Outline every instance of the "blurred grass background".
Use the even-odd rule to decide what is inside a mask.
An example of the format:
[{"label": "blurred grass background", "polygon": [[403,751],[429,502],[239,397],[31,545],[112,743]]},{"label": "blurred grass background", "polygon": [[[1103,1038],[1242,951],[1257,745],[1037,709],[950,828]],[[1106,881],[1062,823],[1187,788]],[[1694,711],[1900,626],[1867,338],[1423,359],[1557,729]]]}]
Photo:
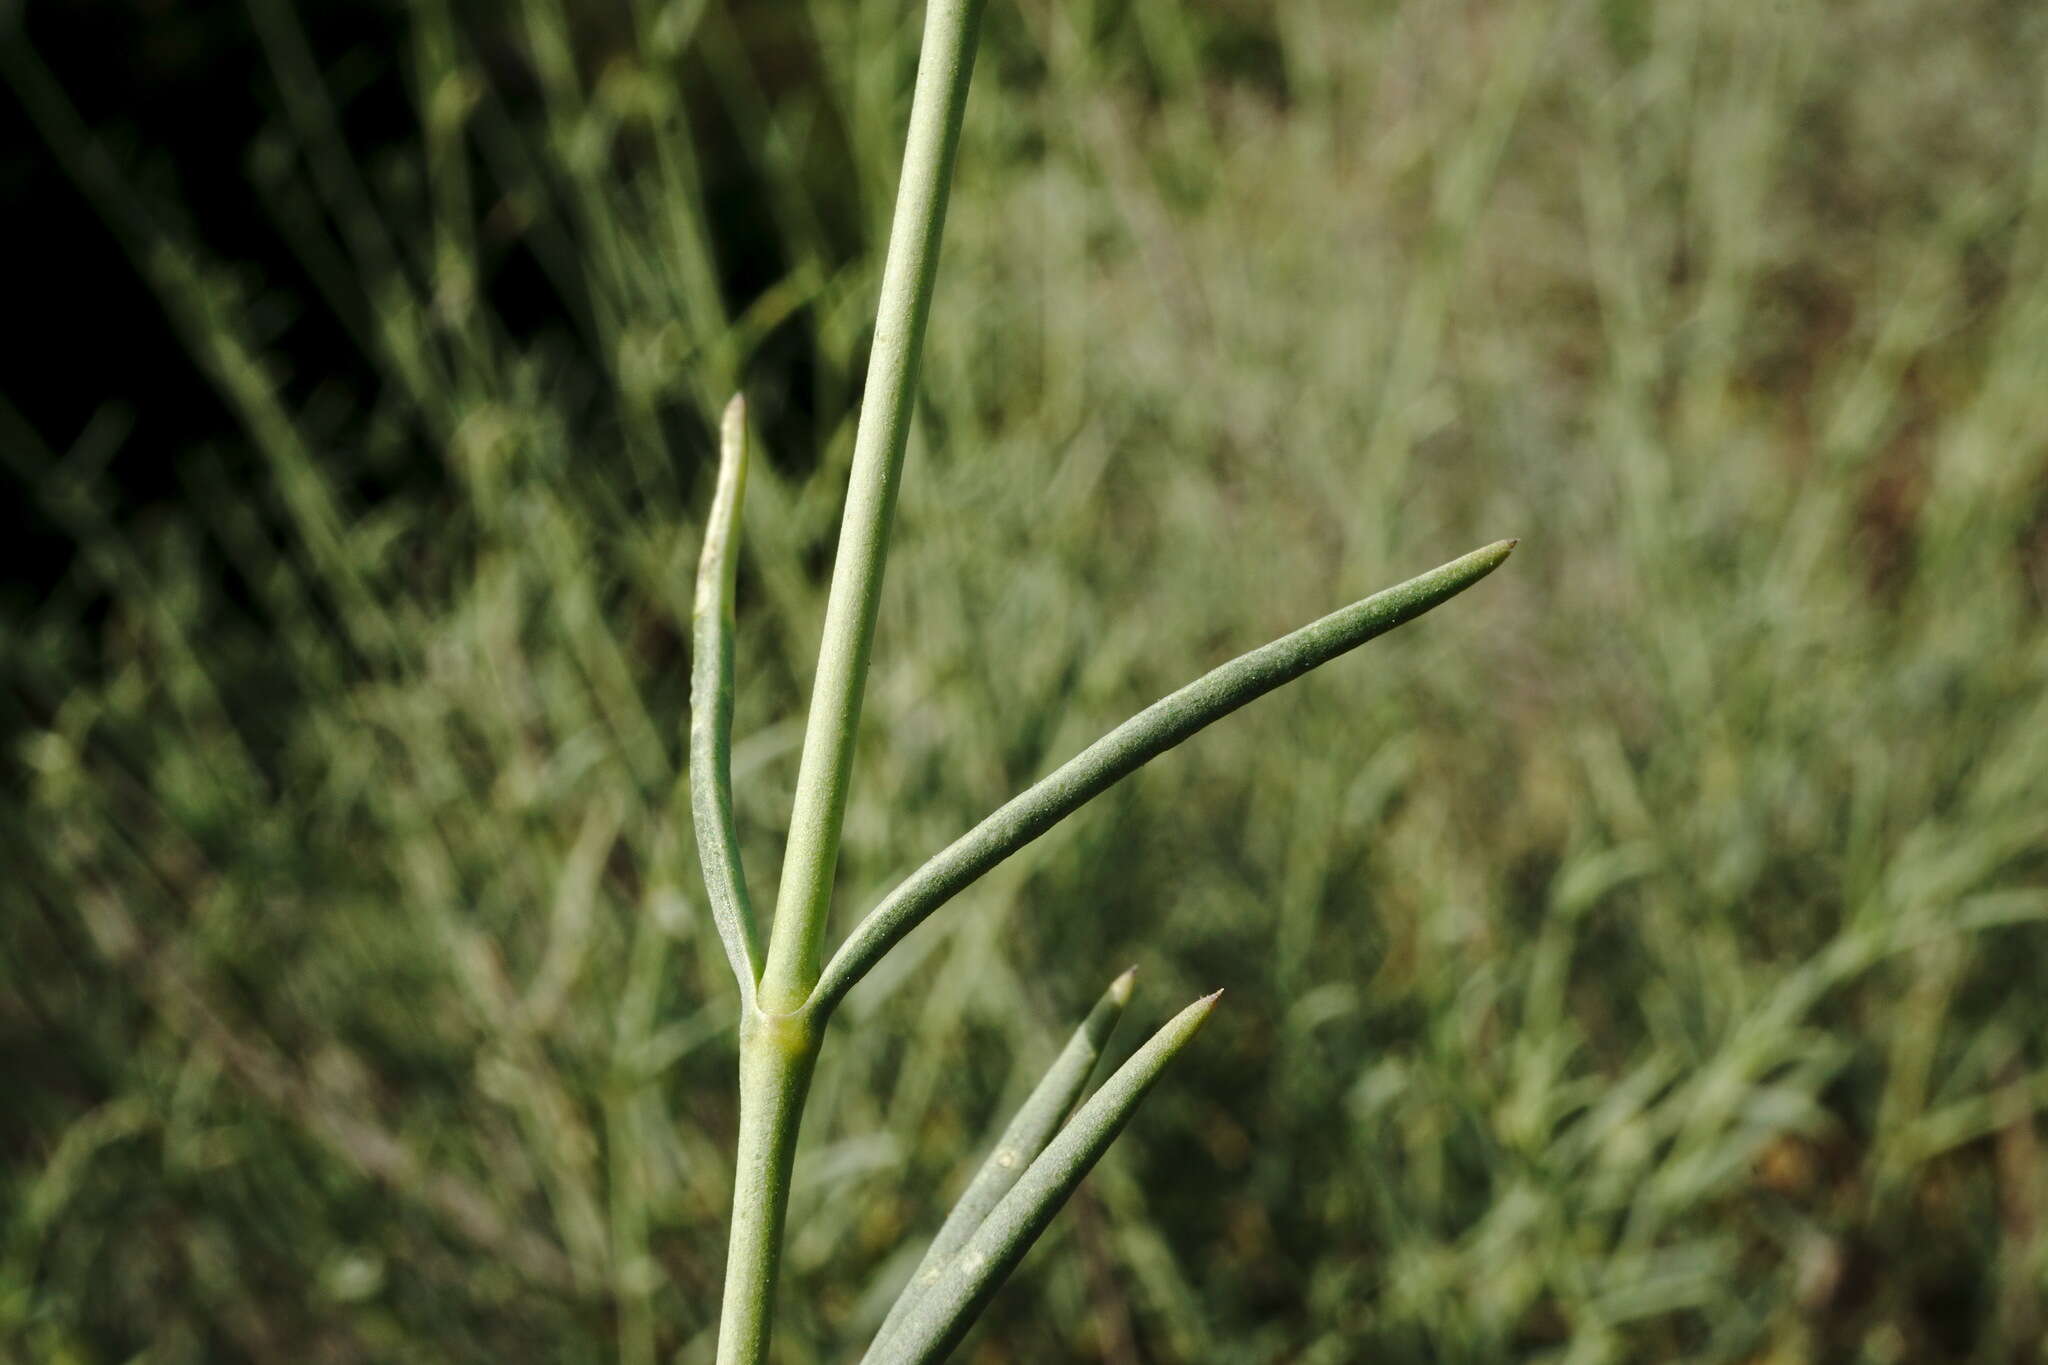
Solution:
[{"label": "blurred grass background", "polygon": [[[826,1051],[799,1166],[778,1358],[851,1359],[985,1139],[1111,975],[1139,963],[1141,1018],[1220,984],[1228,1002],[962,1352],[997,1361],[2017,1361],[2043,1358],[2048,986],[2048,14],[2026,0],[1668,3],[1645,0],[991,0],[936,305],[843,858],[841,916],[1107,725],[1224,657],[1489,538],[1523,536],[1514,561],[1469,597],[1231,720],[1115,791],[941,914],[849,1000]],[[29,4],[0,46],[13,105],[18,224],[81,222],[67,256],[17,250],[16,343],[55,349],[10,371],[0,425],[14,536],[41,556],[0,595],[0,857],[0,1343],[13,1359],[52,1361],[709,1361],[734,1134],[732,990],[698,895],[680,776],[689,584],[710,477],[709,413],[744,383],[766,457],[750,487],[741,591],[738,807],[754,884],[769,887],[789,800],[921,10],[903,0],[150,7]],[[125,112],[94,99],[168,69],[188,102]]]}]

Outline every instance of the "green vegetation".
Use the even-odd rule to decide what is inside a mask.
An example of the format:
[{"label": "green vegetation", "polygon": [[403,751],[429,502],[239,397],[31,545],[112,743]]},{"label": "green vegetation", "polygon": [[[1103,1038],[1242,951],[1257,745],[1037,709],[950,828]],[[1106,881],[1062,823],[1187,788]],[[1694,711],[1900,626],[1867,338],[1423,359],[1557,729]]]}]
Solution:
[{"label": "green vegetation", "polygon": [[[1495,543],[1332,614],[1218,667],[1116,727],[932,857],[863,917],[827,964],[823,953],[893,515],[901,481],[955,160],[978,42],[982,0],[929,0],[869,359],[773,926],[761,948],[734,823],[731,772],[736,566],[748,452],[745,399],[735,396],[722,417],[719,471],[700,560],[695,599],[689,788],[711,912],[740,994],[739,1119],[732,1214],[717,1346],[719,1365],[757,1365],[768,1357],[800,1124],[828,1023],[847,992],[928,915],[1130,773],[1222,717],[1466,590],[1506,560],[1514,542]],[[1191,1004],[1151,1038],[1069,1118],[1104,1040],[1093,1038],[1080,1062],[1070,1042],[954,1208],[882,1324],[865,1358],[895,1365],[922,1365],[947,1359],[993,1295],[1118,1134],[1158,1077],[1205,1020],[1221,991]],[[1125,972],[1110,996],[1127,998],[1133,974]]]},{"label": "green vegetation", "polygon": [[[2039,1110],[2048,1103],[2048,452],[2048,31],[2029,3],[1352,5],[992,4],[961,151],[838,852],[835,940],[932,852],[1187,676],[1505,528],[1532,538],[1483,591],[1306,679],[1129,779],[975,884],[846,992],[811,1093],[789,1208],[774,1357],[849,1360],[873,1337],[956,1193],[1115,968],[1136,961],[1148,1001],[1231,993],[961,1347],[961,1360],[2004,1360],[2040,1347],[2048,1269]],[[310,389],[274,352],[278,300],[181,227],[134,149],[95,136],[32,50],[0,40],[0,76],[128,249],[266,464],[250,482],[216,450],[162,451],[191,489],[176,509],[120,518],[100,470],[124,435],[119,410],[53,452],[0,409],[0,448],[79,551],[70,579],[0,637],[10,748],[0,905],[0,1028],[12,1084],[0,1125],[0,1340],[27,1360],[711,1360],[733,1177],[736,990],[702,896],[685,783],[692,569],[713,499],[717,412],[744,386],[754,419],[734,615],[733,830],[756,886],[786,839],[921,7],[628,4],[602,24],[529,0],[493,32],[421,0],[397,60],[418,97],[418,146],[367,162],[340,135],[350,76],[298,41],[288,5],[252,2],[282,110],[249,162],[333,310],[382,379],[373,393]],[[559,327],[523,334],[491,311],[492,280],[529,256],[561,299]],[[745,185],[775,278],[735,294],[731,187]],[[531,82],[523,103],[490,64],[511,50]],[[719,163],[704,128],[731,123],[743,160]]]}]

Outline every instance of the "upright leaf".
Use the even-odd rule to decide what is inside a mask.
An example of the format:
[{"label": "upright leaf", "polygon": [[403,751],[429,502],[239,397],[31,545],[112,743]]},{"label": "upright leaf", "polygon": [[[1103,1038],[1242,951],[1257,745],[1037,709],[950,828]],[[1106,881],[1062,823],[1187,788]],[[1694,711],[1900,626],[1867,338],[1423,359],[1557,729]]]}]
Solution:
[{"label": "upright leaf", "polygon": [[950,1261],[937,1283],[930,1285],[908,1309],[892,1335],[875,1343],[866,1357],[870,1365],[924,1365],[944,1359],[1082,1179],[1108,1147],[1162,1071],[1199,1028],[1222,993],[1218,992],[1193,1003],[1158,1031],[1084,1105],[1032,1163]]},{"label": "upright leaf", "polygon": [[704,535],[693,605],[693,655],[689,773],[693,819],[700,860],[715,925],[744,998],[751,1003],[760,968],[759,939],[738,848],[732,802],[730,764],[733,699],[733,631],[738,538],[747,462],[746,409],[743,396],[735,395],[725,410],[721,425],[721,452],[715,492]]},{"label": "upright leaf", "polygon": [[1098,1001],[1017,1112],[958,1200],[878,1331],[875,1342],[883,1342],[927,1289],[938,1283],[955,1254],[1050,1141],[1077,1101],[1130,997],[1135,975],[1135,967],[1120,974]]}]

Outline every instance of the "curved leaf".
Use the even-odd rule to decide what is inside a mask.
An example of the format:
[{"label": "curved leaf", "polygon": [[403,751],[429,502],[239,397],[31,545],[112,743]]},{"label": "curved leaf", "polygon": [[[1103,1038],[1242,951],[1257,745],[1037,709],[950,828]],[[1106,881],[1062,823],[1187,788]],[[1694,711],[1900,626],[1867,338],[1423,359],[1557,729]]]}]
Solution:
[{"label": "curved leaf", "polygon": [[1503,539],[1340,610],[1231,661],[1139,712],[989,816],[914,872],[864,918],[826,966],[811,1003],[827,1011],[903,936],[956,894],[1117,781],[1220,718],[1280,686],[1443,603],[1479,581],[1505,561],[1517,542]]},{"label": "curved leaf", "polygon": [[715,924],[743,996],[750,1005],[760,970],[759,938],[738,849],[732,803],[730,765],[733,700],[733,629],[738,537],[747,461],[746,410],[743,396],[735,395],[725,410],[721,425],[721,455],[715,492],[705,530],[694,599],[689,772],[693,820],[703,874]]}]

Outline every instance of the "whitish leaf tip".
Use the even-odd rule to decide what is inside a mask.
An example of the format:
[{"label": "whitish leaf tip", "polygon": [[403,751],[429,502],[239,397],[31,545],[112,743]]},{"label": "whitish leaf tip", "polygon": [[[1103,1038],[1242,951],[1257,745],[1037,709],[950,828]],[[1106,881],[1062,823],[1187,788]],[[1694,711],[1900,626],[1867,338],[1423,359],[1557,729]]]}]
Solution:
[{"label": "whitish leaf tip", "polygon": [[1128,968],[1113,981],[1108,989],[1109,998],[1118,1006],[1127,1005],[1133,993],[1135,977],[1139,968],[1134,965]]}]

